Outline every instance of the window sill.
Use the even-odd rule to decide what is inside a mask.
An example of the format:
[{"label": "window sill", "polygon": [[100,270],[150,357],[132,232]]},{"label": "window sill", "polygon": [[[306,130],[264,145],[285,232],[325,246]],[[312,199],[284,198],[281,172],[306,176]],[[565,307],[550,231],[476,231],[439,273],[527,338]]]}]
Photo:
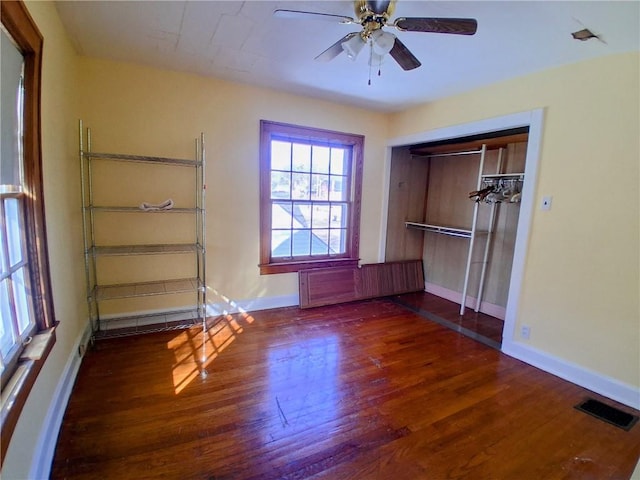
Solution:
[{"label": "window sill", "polygon": [[9,443],[22,409],[25,403],[38,375],[56,340],[55,326],[34,335],[30,343],[25,348],[18,361],[15,371],[2,392],[0,401],[1,461],[3,462]]},{"label": "window sill", "polygon": [[360,259],[346,258],[337,258],[335,259],[331,259],[313,260],[293,262],[273,263],[259,265],[261,275],[297,272],[301,270],[316,268],[343,267],[354,267],[358,265]]}]

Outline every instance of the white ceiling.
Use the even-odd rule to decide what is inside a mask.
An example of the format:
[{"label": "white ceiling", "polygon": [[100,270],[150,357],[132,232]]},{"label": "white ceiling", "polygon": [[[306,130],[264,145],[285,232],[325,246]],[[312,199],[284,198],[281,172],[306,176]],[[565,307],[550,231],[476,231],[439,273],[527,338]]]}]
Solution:
[{"label": "white ceiling", "polygon": [[[360,29],[359,25],[344,25],[323,20],[274,18],[273,11],[277,8],[322,12],[354,17],[352,1],[57,1],[57,10],[79,54],[144,64],[267,87],[384,111],[394,111],[506,79],[595,57],[640,49],[640,1],[420,1],[398,0],[394,17],[460,17],[478,19],[478,30],[475,36],[466,36],[399,31],[391,29],[422,63],[422,67],[405,72],[389,57],[383,65],[380,77],[374,68],[369,86],[368,54],[362,52],[354,63],[342,54],[329,63],[315,62],[313,58],[348,33]],[[573,39],[570,33],[586,27],[602,38],[583,42]]]}]

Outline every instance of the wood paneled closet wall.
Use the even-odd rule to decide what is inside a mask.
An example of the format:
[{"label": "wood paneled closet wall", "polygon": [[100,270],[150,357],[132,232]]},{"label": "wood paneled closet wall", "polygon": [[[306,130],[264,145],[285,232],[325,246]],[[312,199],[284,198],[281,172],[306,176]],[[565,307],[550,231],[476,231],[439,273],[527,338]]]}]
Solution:
[{"label": "wood paneled closet wall", "polygon": [[[426,291],[461,303],[470,239],[408,227],[405,222],[444,226],[467,230],[471,228],[475,201],[469,198],[470,192],[476,191],[481,154],[455,155],[441,155],[456,152],[478,151],[485,143],[486,149],[482,174],[524,173],[528,135],[525,131],[496,134],[491,138],[461,139],[451,142],[393,148],[391,164],[385,261],[423,259]],[[506,198],[495,205],[495,214],[489,248],[480,311],[504,320],[520,206],[519,202],[511,202]],[[469,274],[466,306],[475,308],[486,244],[488,236],[484,232],[489,228],[492,206],[485,201],[479,201],[476,232]],[[500,155],[502,159],[500,169],[498,165]]]}]

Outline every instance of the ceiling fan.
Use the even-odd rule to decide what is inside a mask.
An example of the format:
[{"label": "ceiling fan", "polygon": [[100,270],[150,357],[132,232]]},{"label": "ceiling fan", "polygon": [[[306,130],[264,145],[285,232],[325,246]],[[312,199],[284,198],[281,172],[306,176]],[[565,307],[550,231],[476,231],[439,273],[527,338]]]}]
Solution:
[{"label": "ceiling fan", "polygon": [[344,51],[350,59],[354,60],[365,45],[370,44],[371,50],[370,65],[381,63],[384,55],[388,54],[405,70],[411,70],[421,66],[420,62],[396,36],[383,30],[383,27],[393,27],[400,31],[453,34],[462,35],[475,35],[477,28],[477,23],[476,19],[456,18],[409,17],[399,17],[392,23],[388,23],[395,9],[396,0],[354,0],[356,18],[323,13],[282,9],[275,10],[274,16],[282,18],[312,18],[347,24],[358,24],[362,26],[362,31],[349,33],[317,56],[314,60],[323,61],[330,61],[336,57]]}]

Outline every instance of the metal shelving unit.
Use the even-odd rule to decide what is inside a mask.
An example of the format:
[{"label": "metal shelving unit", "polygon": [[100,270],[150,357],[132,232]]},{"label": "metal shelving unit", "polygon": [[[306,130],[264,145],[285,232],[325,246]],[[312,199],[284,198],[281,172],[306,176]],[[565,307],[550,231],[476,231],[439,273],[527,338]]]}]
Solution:
[{"label": "metal shelving unit", "polygon": [[[191,327],[201,322],[204,329],[206,318],[206,248],[205,225],[206,216],[205,201],[205,151],[203,133],[195,142],[195,159],[187,159],[108,153],[91,152],[91,129],[85,129],[81,120],[79,126],[79,152],[81,167],[81,184],[85,271],[88,306],[93,335],[93,339],[107,338]],[[95,205],[94,200],[94,182],[92,165],[94,161],[147,163],[194,169],[194,208],[173,208],[158,210],[150,210],[124,205]],[[108,245],[97,245],[95,229],[99,212],[110,212],[129,215],[147,215],[182,214],[195,216],[195,230],[192,243],[173,243]],[[140,256],[155,256],[160,262],[163,255],[192,255],[195,259],[195,272],[192,278],[166,279],[133,283],[111,284],[98,284],[98,257]],[[120,316],[106,316],[101,314],[101,302],[112,300],[184,293],[193,293],[193,304],[159,311],[134,313]]]}]

